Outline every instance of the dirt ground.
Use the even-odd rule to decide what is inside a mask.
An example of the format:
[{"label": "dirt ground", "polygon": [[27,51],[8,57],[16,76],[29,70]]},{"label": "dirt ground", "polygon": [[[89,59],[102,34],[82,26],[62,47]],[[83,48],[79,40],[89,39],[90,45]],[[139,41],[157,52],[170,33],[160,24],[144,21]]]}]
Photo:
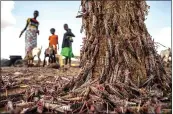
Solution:
[{"label": "dirt ground", "polygon": [[[4,88],[0,87],[0,107],[1,107],[4,107],[7,103],[8,100],[6,99],[13,99],[14,102],[24,99],[26,90],[32,86],[36,87],[41,86],[41,87],[46,86],[44,87],[50,88],[50,92],[52,87],[53,88],[56,85],[60,86],[64,84],[64,83],[68,83],[72,78],[77,76],[80,71],[80,68],[78,67],[72,67],[67,70],[61,69],[57,69],[42,67],[32,67],[28,68],[20,67],[2,67],[1,74],[2,78],[5,83],[7,89],[2,89]],[[171,66],[165,68],[169,76],[172,76],[172,72],[171,67],[173,66],[169,65]],[[59,80],[59,78],[63,78],[64,81]],[[0,112],[3,110],[0,108]],[[58,84],[55,84],[56,83]],[[4,108],[3,109],[4,111]]]},{"label": "dirt ground", "polygon": [[[28,68],[18,67],[3,67],[1,73],[2,77],[7,76],[9,76],[9,78],[15,78],[17,80],[27,80],[29,81],[21,82],[22,85],[22,83],[29,84],[33,84],[38,83],[43,80],[44,79],[47,81],[52,81],[51,78],[51,77],[62,76],[76,76],[78,74],[79,70],[80,69],[76,67],[72,67],[65,71],[62,69],[45,68],[43,67],[32,67]],[[38,80],[41,78],[42,80]]]},{"label": "dirt ground", "polygon": [[1,73],[2,79],[3,77],[5,81],[5,78],[10,79],[8,78],[14,79],[10,81],[12,81],[12,83],[18,82],[19,84],[19,80],[21,80],[20,82],[21,86],[23,83],[24,85],[31,84],[33,85],[38,84],[43,82],[46,83],[45,81],[54,81],[55,78],[60,76],[63,77],[70,77],[77,76],[78,73],[80,69],[76,67],[72,67],[67,70],[64,71],[63,69],[44,68],[42,67],[32,67],[28,68],[18,67],[3,67]]},{"label": "dirt ground", "polygon": [[[6,84],[7,86],[7,90],[6,90],[1,87],[0,88],[0,107],[1,107],[4,107],[7,103],[7,99],[13,99],[13,101],[18,101],[22,100],[25,96],[24,94],[27,89],[32,86],[42,86],[47,85],[45,86],[51,89],[56,81],[58,84],[58,77],[64,78],[68,82],[72,77],[76,77],[78,73],[81,70],[77,67],[72,67],[67,70],[59,69],[48,68],[38,67],[27,68],[19,67],[2,67],[1,75],[3,80]],[[3,110],[0,108],[0,112]],[[64,83],[66,82],[61,82]]]}]

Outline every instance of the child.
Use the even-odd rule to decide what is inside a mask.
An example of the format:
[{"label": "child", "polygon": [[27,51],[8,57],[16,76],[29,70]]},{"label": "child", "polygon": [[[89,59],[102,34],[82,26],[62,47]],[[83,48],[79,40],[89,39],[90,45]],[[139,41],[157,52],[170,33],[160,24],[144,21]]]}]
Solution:
[{"label": "child", "polygon": [[66,30],[66,34],[65,32],[64,34],[62,45],[62,48],[61,55],[65,57],[65,64],[66,66],[69,60],[69,68],[71,65],[71,58],[74,57],[72,50],[72,45],[73,39],[71,38],[76,36],[71,32],[71,29],[69,29],[67,24],[64,24],[64,29]]},{"label": "child", "polygon": [[50,31],[52,35],[50,36],[49,37],[49,46],[55,46],[55,54],[57,54],[57,43],[58,45],[58,49],[59,49],[58,36],[59,35],[55,35],[55,29],[53,28],[51,28]]}]

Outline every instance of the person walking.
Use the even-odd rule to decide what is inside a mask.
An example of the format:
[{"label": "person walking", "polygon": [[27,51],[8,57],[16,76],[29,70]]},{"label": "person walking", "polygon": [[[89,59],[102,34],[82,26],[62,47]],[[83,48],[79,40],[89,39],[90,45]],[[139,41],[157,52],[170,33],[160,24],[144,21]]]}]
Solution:
[{"label": "person walking", "polygon": [[38,31],[39,22],[37,20],[38,15],[39,17],[39,13],[36,9],[34,12],[34,17],[32,18],[28,18],[27,21],[25,28],[21,31],[21,33],[19,37],[19,39],[26,30],[25,39],[25,54],[26,54],[32,51],[33,48],[37,47],[37,33],[39,36],[39,29]]}]

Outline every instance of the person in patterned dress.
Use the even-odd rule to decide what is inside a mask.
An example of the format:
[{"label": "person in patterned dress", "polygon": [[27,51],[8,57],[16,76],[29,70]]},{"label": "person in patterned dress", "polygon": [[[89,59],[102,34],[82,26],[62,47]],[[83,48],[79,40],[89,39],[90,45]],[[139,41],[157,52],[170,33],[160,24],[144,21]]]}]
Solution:
[{"label": "person in patterned dress", "polygon": [[26,30],[25,39],[25,54],[26,54],[32,51],[33,48],[37,47],[37,33],[39,36],[39,29],[38,31],[39,22],[37,20],[38,15],[39,17],[39,13],[36,9],[34,12],[34,17],[32,18],[28,18],[27,21],[25,28],[21,31],[21,33],[19,37],[19,39]]}]

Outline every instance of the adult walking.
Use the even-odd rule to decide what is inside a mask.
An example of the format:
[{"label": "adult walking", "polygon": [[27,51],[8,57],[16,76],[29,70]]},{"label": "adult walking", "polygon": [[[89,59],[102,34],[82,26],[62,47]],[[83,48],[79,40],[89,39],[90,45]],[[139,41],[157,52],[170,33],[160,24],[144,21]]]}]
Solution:
[{"label": "adult walking", "polygon": [[32,51],[33,48],[37,47],[37,33],[39,36],[39,29],[38,31],[39,22],[37,20],[38,15],[39,17],[39,13],[36,9],[34,12],[34,17],[32,18],[28,18],[27,21],[25,28],[21,31],[21,33],[19,37],[19,39],[26,30],[25,39],[25,54],[27,54],[27,53]]},{"label": "adult walking", "polygon": [[76,36],[71,32],[71,29],[69,29],[68,24],[64,24],[64,28],[66,31],[66,33],[64,33],[62,45],[62,48],[61,55],[65,57],[65,65],[67,65],[69,61],[69,66],[71,66],[71,58],[74,57],[72,50],[72,45],[73,39],[71,38]]}]

